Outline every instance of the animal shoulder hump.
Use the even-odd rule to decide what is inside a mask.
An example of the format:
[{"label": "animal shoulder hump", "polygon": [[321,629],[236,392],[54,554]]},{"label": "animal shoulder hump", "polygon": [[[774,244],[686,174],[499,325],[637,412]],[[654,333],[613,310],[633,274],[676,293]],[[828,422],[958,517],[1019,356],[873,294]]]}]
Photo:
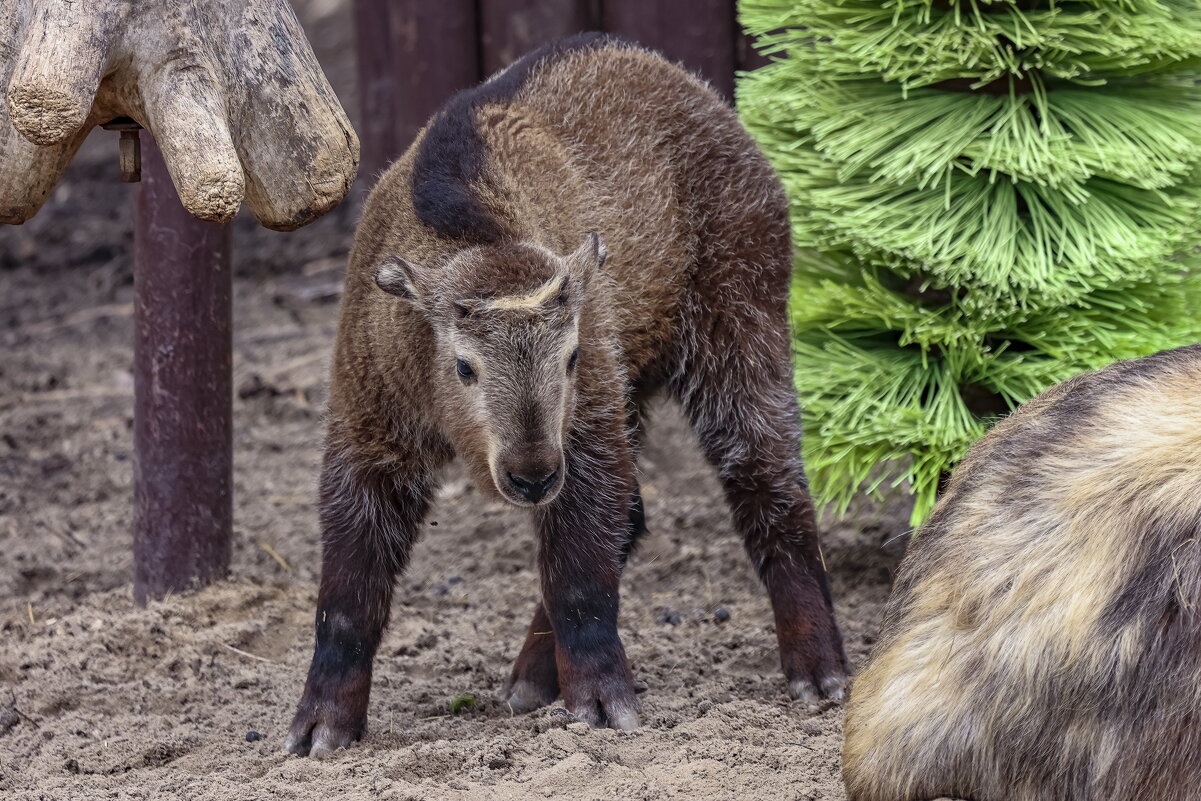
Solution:
[{"label": "animal shoulder hump", "polygon": [[472,186],[486,178],[487,149],[476,125],[476,112],[484,105],[504,105],[512,102],[526,85],[531,75],[575,53],[606,48],[635,48],[633,43],[611,34],[588,32],[543,45],[527,54],[483,83],[455,94],[431,120],[417,149],[412,172],[412,205],[419,221],[439,234],[473,244],[488,244],[501,241],[509,232],[480,199]]}]

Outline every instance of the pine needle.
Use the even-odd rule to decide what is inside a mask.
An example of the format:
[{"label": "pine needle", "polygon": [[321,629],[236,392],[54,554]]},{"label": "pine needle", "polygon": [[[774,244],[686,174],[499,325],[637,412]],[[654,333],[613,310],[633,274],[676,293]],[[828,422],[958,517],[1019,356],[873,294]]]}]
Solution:
[{"label": "pine needle", "polygon": [[280,565],[286,572],[291,573],[292,570],[289,564],[279,552],[264,540],[259,543],[260,547]]},{"label": "pine needle", "polygon": [[1201,241],[1201,4],[1193,0],[1095,0],[1045,3],[1035,10],[1015,0],[742,0],[740,19],[774,63],[739,78],[738,101],[744,120],[780,173],[791,200],[798,253],[791,314],[795,340],[796,381],[806,415],[805,457],[815,495],[842,512],[856,494],[900,486],[914,495],[914,525],[932,510],[940,480],[999,416],[1056,382],[1107,363],[1201,340],[1201,265],[1196,248]]}]

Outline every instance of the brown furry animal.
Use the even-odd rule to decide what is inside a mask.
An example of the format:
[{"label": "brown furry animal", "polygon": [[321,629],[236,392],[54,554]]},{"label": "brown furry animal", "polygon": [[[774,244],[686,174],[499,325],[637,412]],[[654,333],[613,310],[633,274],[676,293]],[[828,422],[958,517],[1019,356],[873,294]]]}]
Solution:
[{"label": "brown furry animal", "polygon": [[458,455],[479,485],[531,510],[539,538],[542,597],[512,674],[506,700],[520,712],[563,698],[569,711],[594,725],[637,726],[632,679],[617,632],[618,584],[624,559],[643,524],[635,473],[635,441],[642,403],[662,388],[682,403],[724,485],[739,530],[773,602],[784,673],[797,698],[841,697],[845,667],[802,466],[786,312],[792,258],[787,204],[781,185],[730,109],[703,83],[653,53],[602,35],[584,35],[536,51],[480,86],[454,97],[381,180],[367,202],[350,263],[332,374],[328,435],[320,494],[324,555],[314,659],[287,745],[295,753],[323,754],[358,739],[364,732],[373,656],[388,617],[394,579],[404,567],[443,464]]},{"label": "brown furry animal", "polygon": [[845,725],[844,780],[852,801],[906,801],[951,796],[983,801],[1180,801],[1201,799],[1201,456],[1201,344],[1117,364],[1050,389],[1001,423],[971,451],[902,562],[878,644],[852,691]]}]

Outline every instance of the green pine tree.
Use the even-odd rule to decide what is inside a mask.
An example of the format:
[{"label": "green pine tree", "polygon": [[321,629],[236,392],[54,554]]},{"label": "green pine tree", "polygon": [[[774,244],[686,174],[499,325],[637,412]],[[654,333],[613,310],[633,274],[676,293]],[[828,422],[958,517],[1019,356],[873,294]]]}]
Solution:
[{"label": "green pine tree", "polygon": [[1201,62],[1201,0],[741,0],[741,20],[773,63],[740,78],[737,102],[745,121],[782,176],[791,198],[798,259],[792,302],[799,393],[807,417],[805,454],[815,494],[842,512],[856,493],[890,484],[907,486],[915,496],[914,524],[931,511],[940,479],[999,415],[1066,377],[1110,362],[1201,340],[1201,278],[1195,248],[1201,241],[1201,96],[1196,83]]}]

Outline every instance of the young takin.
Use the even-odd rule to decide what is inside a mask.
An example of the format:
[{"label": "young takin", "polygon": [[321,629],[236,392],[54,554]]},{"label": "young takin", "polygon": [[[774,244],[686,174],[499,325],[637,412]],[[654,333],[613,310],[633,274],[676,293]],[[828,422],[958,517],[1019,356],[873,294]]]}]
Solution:
[{"label": "young takin", "polygon": [[652,52],[608,36],[588,34],[538,49],[476,88],[455,95],[381,179],[368,199],[350,260],[332,372],[320,501],[324,551],[313,661],[286,748],[317,756],[348,744],[364,733],[374,653],[388,619],[394,580],[405,565],[445,462],[457,456],[478,485],[531,512],[539,543],[541,598],[507,688],[507,703],[520,712],[562,698],[571,713],[593,725],[638,726],[632,678],[617,630],[619,574],[643,520],[634,466],[640,409],[660,391],[681,403],[724,487],[734,520],[773,604],[783,670],[795,698],[841,697],[846,665],[823,565],[802,461],[787,312],[792,255],[788,206],[780,183],[729,107],[701,81]]}]

